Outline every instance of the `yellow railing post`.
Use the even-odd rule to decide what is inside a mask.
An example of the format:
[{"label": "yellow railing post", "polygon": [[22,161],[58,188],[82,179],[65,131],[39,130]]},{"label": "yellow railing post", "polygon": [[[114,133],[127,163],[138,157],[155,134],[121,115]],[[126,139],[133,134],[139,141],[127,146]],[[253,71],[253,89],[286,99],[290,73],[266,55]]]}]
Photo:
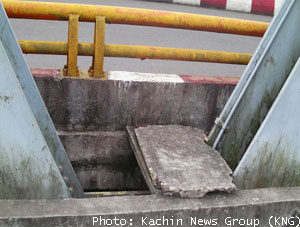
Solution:
[{"label": "yellow railing post", "polygon": [[103,70],[104,60],[104,52],[105,42],[104,44],[105,36],[105,17],[99,16],[96,17],[94,36],[94,53],[92,66],[89,70],[89,73],[91,77],[105,79],[105,75]]},{"label": "yellow railing post", "polygon": [[67,76],[70,77],[78,77],[79,75],[77,64],[78,46],[78,29],[79,15],[77,14],[70,14],[69,17],[68,37],[68,48],[67,67]]}]

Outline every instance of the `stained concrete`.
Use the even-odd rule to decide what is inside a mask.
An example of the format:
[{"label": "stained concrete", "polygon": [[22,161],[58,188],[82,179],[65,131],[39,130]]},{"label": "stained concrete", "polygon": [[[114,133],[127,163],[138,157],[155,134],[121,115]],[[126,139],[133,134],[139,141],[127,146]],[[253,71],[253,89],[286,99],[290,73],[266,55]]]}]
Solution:
[{"label": "stained concrete", "polygon": [[200,83],[196,81],[192,83],[171,83],[114,81],[110,80],[105,81],[91,79],[61,78],[57,70],[52,72],[50,76],[41,69],[33,72],[37,84],[50,115],[56,127],[61,132],[61,138],[64,145],[81,183],[85,190],[126,190],[147,189],[147,188],[126,137],[125,130],[125,125],[132,125],[136,127],[157,124],[174,124],[189,125],[203,130],[207,133],[211,128],[216,118],[225,104],[235,86],[231,84],[211,82]]},{"label": "stained concrete", "polygon": [[147,186],[135,159],[124,131],[106,132],[97,132],[93,131],[87,132],[69,132],[59,131],[60,138],[65,147],[66,151],[83,189],[88,191],[105,190],[140,190],[147,189]]},{"label": "stained concrete", "polygon": [[190,126],[202,129],[206,132],[210,130],[217,115],[222,109],[234,88],[234,84],[209,84],[177,83],[135,82],[125,81],[73,79],[67,78],[42,78],[36,77],[36,81],[45,103],[57,129],[63,131],[110,131],[125,130],[125,125],[142,126],[164,124],[177,124]]},{"label": "stained concrete", "polygon": [[231,176],[232,172],[230,168],[217,151],[205,144],[206,135],[199,129],[185,126],[175,125],[162,126],[152,126],[142,127],[135,129],[135,139],[131,132],[130,140],[136,140],[137,146],[133,146],[135,153],[140,165],[149,187],[153,193],[162,193],[165,195],[170,195],[191,198],[199,198],[210,192],[223,191],[228,192],[232,192],[236,190],[235,186],[232,182],[233,180]]},{"label": "stained concrete", "polygon": [[[201,199],[187,199],[153,195],[142,196],[111,197],[88,199],[52,200],[4,201],[0,201],[0,227],[47,227],[94,226],[120,226],[120,219],[124,219],[126,222],[125,226],[141,227],[142,226],[160,226],[156,224],[150,225],[151,220],[162,224],[163,218],[168,219],[169,223],[165,223],[161,226],[211,226],[213,223],[204,225],[204,220],[213,222],[213,220],[218,224],[214,226],[231,226],[236,227],[240,226],[265,227],[270,226],[269,222],[274,226],[296,226],[300,222],[296,217],[300,215],[300,187],[294,187],[292,188],[278,188],[247,190],[241,190],[232,194],[222,193],[208,195]],[[284,217],[289,219],[291,225],[275,224],[275,217],[279,220]],[[252,221],[252,225],[243,225],[243,220]],[[291,221],[295,221],[296,225],[292,225]],[[238,220],[242,220],[240,225]],[[102,218],[102,224],[99,223]]]}]

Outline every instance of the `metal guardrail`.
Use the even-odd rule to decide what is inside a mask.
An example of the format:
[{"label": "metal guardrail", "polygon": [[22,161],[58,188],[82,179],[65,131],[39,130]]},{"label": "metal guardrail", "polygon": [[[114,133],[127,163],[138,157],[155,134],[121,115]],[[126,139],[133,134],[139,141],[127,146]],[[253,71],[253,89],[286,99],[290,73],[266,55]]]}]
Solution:
[{"label": "metal guardrail", "polygon": [[[179,60],[188,61],[211,62],[219,63],[238,64],[247,64],[251,58],[251,54],[245,54],[230,52],[209,51],[203,50],[173,48],[142,46],[125,45],[105,44],[104,47],[104,56],[109,57],[123,57],[130,58],[153,59],[160,59]],[[32,54],[37,54],[64,55],[68,54],[68,42],[59,42],[37,41],[19,41],[20,46],[25,53]],[[83,56],[94,56],[95,50],[94,44],[90,43],[78,43],[78,55]]]},{"label": "metal guardrail", "polygon": [[[153,59],[180,60],[186,61],[209,62],[233,64],[248,64],[251,54],[199,50],[158,47],[125,45],[105,44],[105,23],[137,25],[175,28],[204,31],[235,34],[262,37],[268,26],[268,23],[202,15],[154,10],[141,9],[95,5],[90,5],[63,3],[37,2],[25,1],[3,0],[2,2],[7,13],[10,18],[37,19],[46,20],[69,20],[68,42],[23,41],[19,41],[21,47],[24,53],[37,54],[49,54],[68,55],[68,62],[65,71],[67,76],[78,76],[77,61],[77,55],[89,56],[93,56],[93,64],[89,71],[91,77],[99,77],[104,79],[103,62],[104,56],[111,57],[125,57],[130,58]],[[95,22],[94,43],[78,43],[78,21],[87,22]]]}]

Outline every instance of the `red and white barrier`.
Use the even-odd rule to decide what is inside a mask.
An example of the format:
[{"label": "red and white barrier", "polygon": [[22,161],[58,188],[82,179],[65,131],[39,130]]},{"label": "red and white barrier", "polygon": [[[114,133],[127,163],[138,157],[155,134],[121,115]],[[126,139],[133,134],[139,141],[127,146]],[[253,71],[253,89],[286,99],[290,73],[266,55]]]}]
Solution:
[{"label": "red and white barrier", "polygon": [[199,6],[210,7],[220,8],[228,10],[240,11],[245,12],[262,14],[269,15],[274,15],[279,9],[281,5],[284,0],[172,0],[173,4],[174,3]]}]

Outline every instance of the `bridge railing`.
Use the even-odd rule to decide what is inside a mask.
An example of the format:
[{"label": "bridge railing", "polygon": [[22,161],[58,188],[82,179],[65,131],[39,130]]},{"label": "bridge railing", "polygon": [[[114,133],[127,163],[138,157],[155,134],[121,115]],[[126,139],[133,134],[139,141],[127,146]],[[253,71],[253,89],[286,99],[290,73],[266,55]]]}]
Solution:
[{"label": "bridge railing", "polygon": [[[69,21],[68,38],[68,42],[28,41],[19,40],[19,43],[24,53],[33,54],[43,54],[64,55],[68,56],[67,64],[64,70],[66,76],[75,77],[79,76],[77,65],[77,55],[93,56],[93,62],[88,74],[92,77],[105,79],[105,75],[103,69],[104,56],[109,57],[121,57],[130,58],[153,59],[178,60],[187,61],[208,62],[234,64],[246,64],[250,61],[251,55],[244,53],[225,52],[215,51],[159,47],[109,44],[105,44],[105,23],[149,26],[184,29],[214,32],[253,36],[262,37],[269,24],[261,22],[228,18],[166,11],[94,5],[24,1],[6,0],[2,0],[5,10],[10,18],[36,19],[45,20],[60,20]],[[94,43],[78,43],[78,27],[79,21],[84,22],[95,22]]]}]

